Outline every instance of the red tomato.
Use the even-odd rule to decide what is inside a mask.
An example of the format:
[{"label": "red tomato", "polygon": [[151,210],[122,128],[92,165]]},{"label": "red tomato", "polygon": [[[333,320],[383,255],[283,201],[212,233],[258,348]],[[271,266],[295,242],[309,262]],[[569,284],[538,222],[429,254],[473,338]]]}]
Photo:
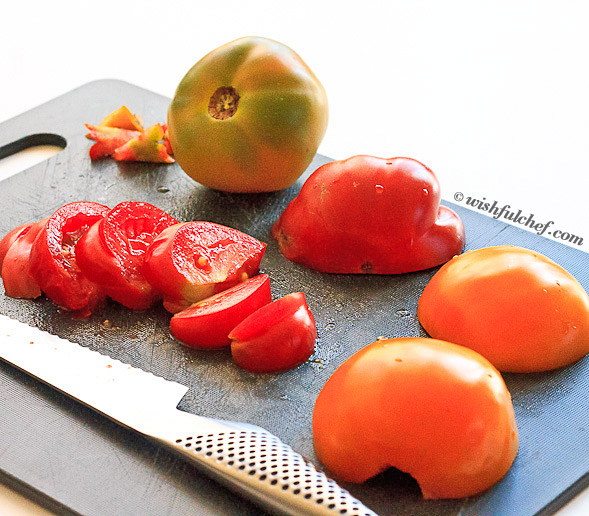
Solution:
[{"label": "red tomato", "polygon": [[459,217],[450,209],[439,205],[440,199],[439,183],[433,172],[418,161],[407,158],[384,159],[368,156],[356,156],[346,160],[329,163],[316,170],[304,184],[299,194],[288,206],[272,229],[272,236],[277,239],[282,254],[288,259],[319,271],[335,273],[359,273],[396,274],[426,269],[443,263],[462,251],[464,244],[464,227]]},{"label": "red tomato", "polygon": [[41,290],[39,286],[29,273],[31,248],[38,234],[44,227],[48,219],[44,219],[34,224],[28,225],[28,229],[19,232],[15,239],[8,249],[2,262],[1,274],[4,283],[5,295],[16,298],[32,299],[41,296]]},{"label": "red tomato", "polygon": [[174,225],[166,229],[156,238],[147,251],[145,259],[144,273],[149,282],[163,293],[165,309],[173,313],[183,310],[194,303],[226,289],[257,274],[266,245],[252,237],[237,230],[213,223],[197,221]]},{"label": "red tomato", "polygon": [[30,259],[30,273],[44,292],[56,303],[65,309],[78,311],[79,316],[88,316],[95,307],[104,300],[105,294],[98,285],[87,278],[79,268],[76,261],[75,244],[89,227],[108,213],[108,207],[92,202],[75,202],[61,207],[51,215],[35,240],[31,250]]},{"label": "red tomato", "polygon": [[278,372],[293,368],[306,360],[313,352],[317,335],[315,320],[306,302],[305,295],[301,292],[287,295],[261,308],[249,316],[230,332],[229,337],[232,341],[231,346],[231,351],[234,361],[238,367],[256,373]]},{"label": "red tomato", "polygon": [[190,346],[205,348],[217,348],[226,346],[230,343],[229,332],[248,316],[263,306],[272,302],[269,278],[267,274],[261,274],[238,284],[231,288],[205,299],[174,315],[171,320],[171,334],[177,339]]},{"label": "red tomato", "polygon": [[585,356],[589,351],[589,298],[583,288],[573,276],[550,259],[534,251],[514,246],[496,246],[468,252],[450,261],[436,273],[426,287],[419,301],[418,317],[425,330],[432,336],[472,348],[490,360],[499,370],[513,372],[533,372],[549,370],[567,365]]},{"label": "red tomato", "polygon": [[33,224],[34,223],[29,223],[22,225],[15,228],[5,235],[5,236],[0,242],[0,278],[1,276],[2,265],[5,257],[8,250],[15,241],[19,238],[27,233]]},{"label": "red tomato", "polygon": [[418,483],[425,498],[456,498],[474,495],[491,487],[507,473],[517,454],[519,441],[511,397],[499,372],[483,357],[470,349],[434,339],[402,338],[374,342],[351,357],[332,375],[317,398],[313,416],[314,447],[318,458],[332,474],[343,481],[362,482],[393,466],[413,476]]},{"label": "red tomato", "polygon": [[108,296],[129,308],[137,310],[147,309],[161,298],[161,294],[149,284],[143,273],[143,266],[146,250],[157,235],[166,228],[178,222],[172,217],[153,205],[142,202],[123,202],[113,208],[104,218],[97,221],[80,239],[76,245],[76,259],[80,268],[89,279],[101,285]]}]

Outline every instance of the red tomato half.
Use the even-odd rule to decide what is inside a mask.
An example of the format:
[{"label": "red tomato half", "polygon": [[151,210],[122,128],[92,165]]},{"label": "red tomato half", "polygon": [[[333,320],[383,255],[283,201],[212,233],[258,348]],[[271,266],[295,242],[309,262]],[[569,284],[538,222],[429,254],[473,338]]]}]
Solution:
[{"label": "red tomato half", "polygon": [[261,373],[278,372],[293,368],[306,360],[313,352],[317,335],[315,321],[302,292],[287,295],[261,308],[245,319],[235,328],[230,333],[232,356],[237,366],[252,372]]},{"label": "red tomato half", "polygon": [[413,338],[400,338],[374,342],[360,350],[335,371],[318,396],[313,413],[313,439],[317,457],[336,478],[351,482],[363,482],[390,467],[394,467],[413,476],[418,483],[425,498],[456,498],[474,495],[491,487],[507,473],[517,454],[519,440],[511,397],[499,372],[485,358],[468,348],[433,339]]},{"label": "red tomato half", "polygon": [[[31,250],[33,244],[38,234],[44,227],[48,219],[43,220],[31,225],[23,231],[20,231],[8,249],[2,262],[1,275],[3,279],[6,296],[28,299],[38,298],[41,294],[41,290],[39,286],[29,273],[29,266]],[[10,233],[5,238],[9,237]]]},{"label": "red tomato half", "polygon": [[174,225],[164,230],[154,241],[146,252],[144,272],[149,282],[163,293],[165,309],[173,313],[183,310],[192,304],[224,290],[257,274],[266,245],[256,239],[237,230],[213,223],[197,221]]},{"label": "red tomato half", "polygon": [[328,163],[317,169],[306,181],[297,197],[291,201],[272,229],[272,236],[277,239],[280,250],[287,259],[319,271],[331,273],[347,273],[396,274],[421,270],[442,264],[463,250],[465,239],[463,223],[456,213],[440,204],[440,188],[436,175],[423,164],[410,158],[383,159],[370,156],[356,156],[345,160]]},{"label": "red tomato half", "polygon": [[129,308],[137,310],[147,309],[161,297],[160,293],[149,284],[143,273],[143,267],[145,252],[156,236],[166,228],[178,222],[172,217],[153,205],[143,202],[123,202],[113,208],[106,216],[95,223],[80,239],[76,246],[76,259],[80,268],[89,279],[101,285],[108,296]]},{"label": "red tomato half", "polygon": [[[5,257],[8,250],[15,241],[22,236],[24,236],[30,229],[33,223],[29,223],[22,225],[15,228],[5,235],[5,236],[0,242],[0,272],[2,269],[2,265]],[[1,271],[0,276],[1,278]]]},{"label": "red tomato half", "polygon": [[248,316],[263,306],[272,302],[269,278],[267,274],[261,274],[238,284],[231,288],[205,299],[174,315],[171,321],[171,334],[177,339],[190,346],[205,348],[218,348],[230,344],[229,332]]},{"label": "red tomato half", "polygon": [[45,293],[58,305],[69,310],[79,311],[79,316],[88,316],[95,307],[104,300],[105,294],[98,285],[87,278],[79,268],[76,259],[75,245],[89,227],[108,213],[109,208],[103,205],[92,202],[75,202],[61,207],[51,215],[37,237],[31,249],[30,262],[30,273]]}]

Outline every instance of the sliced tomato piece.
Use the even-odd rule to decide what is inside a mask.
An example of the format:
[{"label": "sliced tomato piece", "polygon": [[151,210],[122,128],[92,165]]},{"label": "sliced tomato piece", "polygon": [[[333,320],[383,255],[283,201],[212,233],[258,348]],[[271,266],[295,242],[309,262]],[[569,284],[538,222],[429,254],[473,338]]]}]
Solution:
[{"label": "sliced tomato piece", "polygon": [[233,287],[196,303],[184,310],[174,315],[171,320],[171,334],[186,345],[202,348],[218,348],[230,345],[229,332],[248,316],[258,309],[272,301],[269,278],[267,274],[260,274]]},{"label": "sliced tomato piece", "polygon": [[109,127],[93,126],[86,123],[86,127],[90,130],[87,136],[97,142],[90,148],[89,154],[92,162],[112,156],[116,149],[124,145],[129,141],[142,134],[138,131]]},{"label": "sliced tomato piece", "polygon": [[19,238],[27,233],[30,229],[33,223],[29,223],[21,225],[15,228],[5,235],[5,237],[0,240],[0,278],[1,276],[2,264],[7,253],[12,244]]},{"label": "sliced tomato piece", "polygon": [[98,126],[105,127],[109,127],[118,128],[136,131],[143,131],[143,123],[140,116],[136,114],[132,114],[130,110],[125,106],[123,105],[105,117]]},{"label": "sliced tomato piece", "polygon": [[46,226],[47,218],[34,224],[31,224],[27,230],[19,234],[7,251],[2,263],[1,274],[3,281],[6,295],[10,297],[28,299],[33,299],[41,296],[41,290],[39,286],[29,273],[30,255],[33,244],[38,234]]},{"label": "sliced tomato piece", "polygon": [[150,283],[163,294],[165,308],[169,311],[175,313],[184,309],[194,303],[231,287],[257,274],[267,244],[237,230],[211,222],[195,221],[172,226],[164,230],[154,241],[147,251],[145,258],[144,274]]},{"label": "sliced tomato piece", "polygon": [[242,321],[229,335],[231,341],[231,351],[234,361],[238,367],[256,373],[278,372],[293,368],[306,360],[313,352],[317,335],[315,320],[306,302],[305,295],[301,292],[290,294],[262,307]]},{"label": "sliced tomato piece", "polygon": [[164,142],[164,130],[160,124],[155,124],[144,131],[123,145],[115,149],[113,156],[116,161],[131,161],[154,162],[173,163],[176,161],[168,154]]},{"label": "sliced tomato piece", "polygon": [[89,279],[101,285],[108,296],[129,308],[136,310],[149,309],[161,296],[160,292],[152,287],[143,274],[143,264],[146,250],[157,235],[166,228],[179,222],[159,208],[147,203],[130,201],[121,203],[109,211],[107,215],[89,228],[76,245],[76,257],[79,267]]},{"label": "sliced tomato piece", "polygon": [[30,261],[30,273],[40,287],[55,303],[66,309],[76,311],[80,317],[89,316],[92,310],[104,300],[105,296],[103,290],[80,270],[76,260],[76,243],[89,227],[108,213],[109,207],[93,202],[75,202],[61,207],[51,215],[35,240],[31,250]]}]

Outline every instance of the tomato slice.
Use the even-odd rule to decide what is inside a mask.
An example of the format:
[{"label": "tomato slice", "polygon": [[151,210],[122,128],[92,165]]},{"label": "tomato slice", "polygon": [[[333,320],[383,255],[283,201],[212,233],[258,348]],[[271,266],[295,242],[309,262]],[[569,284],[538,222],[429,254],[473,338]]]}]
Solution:
[{"label": "tomato slice", "polygon": [[287,295],[261,308],[249,316],[230,332],[229,337],[232,341],[231,350],[234,361],[238,367],[256,373],[278,372],[293,368],[306,360],[312,354],[317,336],[315,320],[306,302],[305,295],[301,292]]},{"label": "tomato slice", "polygon": [[174,225],[164,230],[154,241],[146,252],[144,273],[149,282],[163,293],[164,305],[167,310],[173,313],[183,310],[192,304],[231,287],[257,274],[259,270],[260,263],[267,245],[237,230],[216,223],[196,221]]},{"label": "tomato slice", "polygon": [[229,332],[248,316],[272,301],[269,278],[267,274],[261,274],[238,284],[231,288],[205,299],[174,315],[171,321],[171,334],[177,339],[190,346],[202,348],[218,348],[230,345]]},{"label": "tomato slice", "polygon": [[2,264],[7,253],[9,249],[15,241],[26,234],[30,229],[33,223],[29,223],[21,225],[15,228],[5,235],[5,236],[0,242],[0,278],[1,276]]},{"label": "tomato slice", "polygon": [[30,273],[44,292],[57,304],[65,309],[77,311],[80,317],[89,316],[92,310],[104,300],[105,295],[101,288],[85,276],[79,268],[76,259],[76,243],[89,227],[108,213],[109,207],[93,202],[75,202],[61,207],[51,215],[35,240],[30,253]]},{"label": "tomato slice", "polygon": [[33,299],[41,296],[41,290],[39,286],[29,273],[30,255],[32,246],[37,236],[45,225],[48,219],[43,219],[42,221],[29,225],[28,229],[19,232],[16,238],[8,249],[2,262],[1,273],[4,284],[5,294],[10,297],[28,299]]},{"label": "tomato slice", "polygon": [[166,228],[178,223],[173,217],[149,203],[128,201],[118,204],[103,218],[90,227],[76,245],[76,257],[79,267],[89,279],[101,285],[107,295],[127,307],[136,310],[143,310],[152,306],[162,295],[150,285],[143,273],[143,267],[145,252],[156,236]]}]

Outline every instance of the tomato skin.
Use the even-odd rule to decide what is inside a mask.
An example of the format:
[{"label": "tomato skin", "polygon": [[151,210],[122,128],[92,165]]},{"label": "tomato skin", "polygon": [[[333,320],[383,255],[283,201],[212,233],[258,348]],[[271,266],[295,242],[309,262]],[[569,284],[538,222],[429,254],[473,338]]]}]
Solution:
[{"label": "tomato skin", "polygon": [[476,350],[488,359],[501,371],[516,372],[534,372],[550,370],[567,365],[580,359],[589,352],[589,298],[581,285],[571,274],[548,258],[534,251],[514,246],[495,246],[468,252],[444,265],[434,276],[425,288],[418,305],[418,317],[423,327],[432,337],[447,340]]},{"label": "tomato skin", "polygon": [[30,274],[30,256],[32,247],[35,240],[40,231],[44,228],[48,219],[46,218],[34,224],[31,224],[28,229],[19,233],[14,241],[8,249],[2,262],[1,275],[2,276],[6,295],[13,298],[32,299],[39,297],[42,293],[40,287]]},{"label": "tomato skin", "polygon": [[174,225],[165,229],[153,242],[148,249],[145,256],[144,274],[150,283],[163,293],[165,308],[172,313],[176,313],[199,301],[233,286],[259,273],[260,263],[267,245],[237,230],[211,222],[194,221]]},{"label": "tomato skin", "polygon": [[352,482],[363,482],[391,466],[414,476],[425,498],[458,498],[474,495],[491,487],[507,473],[517,454],[519,441],[511,397],[499,372],[484,358],[470,349],[434,339],[400,338],[374,342],[359,351],[338,368],[325,385],[317,398],[313,415],[313,438],[317,457],[337,479]]},{"label": "tomato skin", "polygon": [[144,310],[150,308],[157,300],[161,299],[161,293],[148,282],[143,273],[145,252],[156,236],[167,227],[179,223],[174,218],[153,205],[143,202],[128,201],[119,204],[109,211],[107,215],[93,224],[80,239],[76,245],[76,259],[80,268],[88,278],[100,285],[108,296],[129,308],[135,310]]},{"label": "tomato skin", "polygon": [[287,295],[261,308],[242,321],[229,335],[233,360],[238,367],[256,373],[270,373],[284,371],[295,367],[308,359],[313,352],[317,335],[315,320],[306,302],[305,295],[301,292]]},{"label": "tomato skin", "polygon": [[0,241],[0,278],[1,276],[2,264],[7,253],[9,249],[15,241],[26,234],[30,229],[33,223],[28,223],[17,227],[7,233]]},{"label": "tomato skin", "polygon": [[188,346],[211,349],[224,347],[230,344],[229,333],[243,320],[258,309],[272,301],[269,278],[267,274],[261,274],[238,284],[231,288],[205,299],[174,315],[171,320],[170,330],[173,336]]},{"label": "tomato skin", "polygon": [[298,196],[289,204],[272,229],[272,236],[278,240],[280,250],[287,259],[321,272],[338,273],[352,273],[395,274],[427,269],[445,262],[462,251],[465,240],[464,229],[461,219],[450,209],[440,205],[440,192],[438,180],[432,171],[418,161],[408,158],[383,159],[370,156],[355,156],[346,160],[328,163],[317,169],[304,184]]},{"label": "tomato skin", "polygon": [[61,207],[51,215],[39,233],[32,247],[30,257],[30,273],[41,288],[57,305],[68,310],[77,311],[80,317],[88,316],[94,308],[103,302],[105,296],[101,288],[95,283],[89,280],[78,267],[75,254],[75,244],[80,237],[89,227],[108,213],[109,207],[93,202],[74,202]]},{"label": "tomato skin", "polygon": [[[310,164],[326,130],[328,116],[327,97],[319,80],[295,52],[278,42],[258,37],[246,37],[228,43],[214,50],[197,62],[180,82],[168,111],[168,125],[170,141],[177,161],[183,170],[196,181],[208,187],[231,192],[260,192],[284,189],[294,183]],[[216,100],[226,90],[236,111],[225,111],[223,115],[213,113]]]}]

